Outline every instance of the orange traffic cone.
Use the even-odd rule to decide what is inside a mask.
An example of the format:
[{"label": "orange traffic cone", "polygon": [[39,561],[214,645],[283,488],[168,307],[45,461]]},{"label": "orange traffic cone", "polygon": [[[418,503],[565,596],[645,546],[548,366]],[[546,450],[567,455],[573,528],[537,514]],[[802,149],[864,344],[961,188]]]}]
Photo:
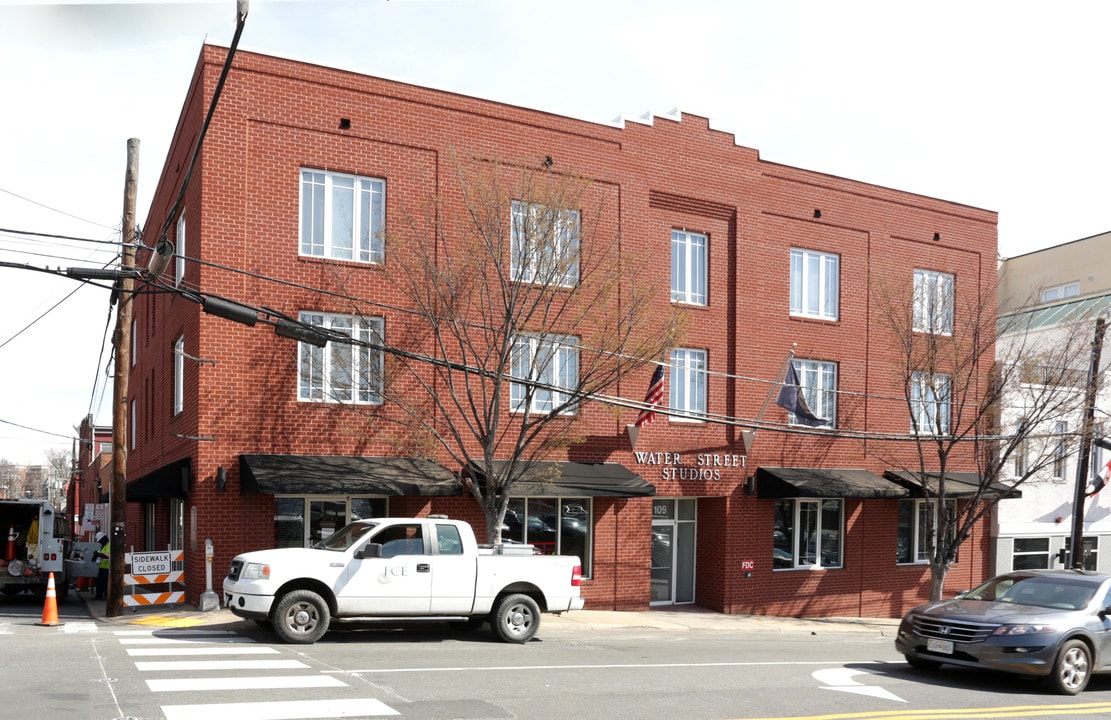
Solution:
[{"label": "orange traffic cone", "polygon": [[10,525],[6,550],[4,559],[10,561],[15,559],[16,552],[15,549],[16,534],[14,529],[14,525]]},{"label": "orange traffic cone", "polygon": [[41,622],[36,623],[36,625],[45,626],[57,626],[65,624],[58,620],[57,606],[54,574],[52,571],[49,576],[45,602]]}]

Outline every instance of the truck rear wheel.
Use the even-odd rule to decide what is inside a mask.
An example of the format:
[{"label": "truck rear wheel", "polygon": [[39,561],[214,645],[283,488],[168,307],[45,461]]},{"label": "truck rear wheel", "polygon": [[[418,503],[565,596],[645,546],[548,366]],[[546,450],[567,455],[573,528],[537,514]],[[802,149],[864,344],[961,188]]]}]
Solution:
[{"label": "truck rear wheel", "polygon": [[504,597],[498,604],[492,616],[491,624],[497,637],[504,642],[517,643],[524,643],[531,639],[539,629],[540,619],[540,611],[536,602],[530,596],[522,594],[512,594]]},{"label": "truck rear wheel", "polygon": [[330,611],[327,602],[318,594],[310,590],[293,590],[280,597],[272,614],[273,629],[284,642],[296,644],[311,644],[320,639],[327,631],[330,621]]}]

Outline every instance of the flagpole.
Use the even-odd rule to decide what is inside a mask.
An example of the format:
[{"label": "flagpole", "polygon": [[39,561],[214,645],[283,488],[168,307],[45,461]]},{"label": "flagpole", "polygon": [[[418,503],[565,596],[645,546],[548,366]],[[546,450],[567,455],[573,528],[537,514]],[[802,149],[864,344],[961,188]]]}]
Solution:
[{"label": "flagpole", "polygon": [[776,381],[771,385],[768,394],[758,415],[755,422],[755,426],[749,431],[741,431],[742,438],[745,448],[745,454],[748,455],[751,445],[754,440],[757,430],[763,419],[767,408],[771,401],[773,394],[777,391],[784,381],[788,367],[793,360],[794,354],[793,350],[791,350],[776,377]]}]

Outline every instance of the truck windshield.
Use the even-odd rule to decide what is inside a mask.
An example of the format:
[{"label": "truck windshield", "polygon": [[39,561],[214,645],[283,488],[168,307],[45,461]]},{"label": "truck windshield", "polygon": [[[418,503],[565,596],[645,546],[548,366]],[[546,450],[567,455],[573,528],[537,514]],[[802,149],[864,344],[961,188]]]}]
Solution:
[{"label": "truck windshield", "polygon": [[344,527],[313,545],[312,548],[343,552],[356,543],[377,526],[377,523],[365,521],[356,521]]}]

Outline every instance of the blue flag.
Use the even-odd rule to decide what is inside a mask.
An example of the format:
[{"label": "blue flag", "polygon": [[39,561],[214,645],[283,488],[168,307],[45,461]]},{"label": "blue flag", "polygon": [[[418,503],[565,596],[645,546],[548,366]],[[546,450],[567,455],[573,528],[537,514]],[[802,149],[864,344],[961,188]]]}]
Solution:
[{"label": "blue flag", "polygon": [[801,390],[793,361],[788,363],[788,368],[785,376],[783,385],[777,397],[776,404],[793,414],[795,422],[812,427],[817,427],[827,424],[827,421],[815,415],[810,409]]}]

